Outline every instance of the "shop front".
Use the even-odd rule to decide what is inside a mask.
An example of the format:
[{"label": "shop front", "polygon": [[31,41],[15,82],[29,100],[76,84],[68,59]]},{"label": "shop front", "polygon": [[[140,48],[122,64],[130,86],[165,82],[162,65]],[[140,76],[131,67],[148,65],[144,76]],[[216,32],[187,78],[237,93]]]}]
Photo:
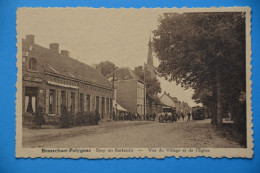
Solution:
[{"label": "shop front", "polygon": [[25,74],[23,77],[23,109],[22,107],[23,113],[27,113],[34,114],[37,112],[38,107],[44,106],[43,103],[44,102],[41,98],[43,94],[44,89],[43,88],[43,81],[41,76],[40,75],[30,74]]}]

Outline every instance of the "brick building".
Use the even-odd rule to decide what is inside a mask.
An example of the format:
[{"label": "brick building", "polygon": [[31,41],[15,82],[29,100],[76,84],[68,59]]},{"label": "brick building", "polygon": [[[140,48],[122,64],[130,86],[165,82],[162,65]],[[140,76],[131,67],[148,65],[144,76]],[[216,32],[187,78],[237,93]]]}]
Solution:
[{"label": "brick building", "polygon": [[113,80],[113,74],[114,76],[114,85],[116,89],[116,101],[122,106],[129,111],[133,113],[139,113],[140,115],[144,115],[145,113],[145,86],[144,82],[129,68],[127,67],[125,68],[119,68],[114,71],[115,72],[108,75],[107,76],[110,82],[111,81]]},{"label": "brick building", "polygon": [[22,39],[22,73],[23,77],[22,81],[23,93],[22,97],[23,101],[22,113],[35,113],[38,107],[43,107],[46,114],[60,114],[63,107],[65,107],[74,114],[81,111],[91,111],[98,110],[102,118],[107,118],[111,117],[112,111],[112,106],[113,90],[109,81],[102,74],[92,67],[76,60],[70,57],[68,50],[63,50],[59,51],[59,44],[55,43],[50,44],[50,48],[46,48],[34,43],[34,35],[26,35],[26,39]]}]

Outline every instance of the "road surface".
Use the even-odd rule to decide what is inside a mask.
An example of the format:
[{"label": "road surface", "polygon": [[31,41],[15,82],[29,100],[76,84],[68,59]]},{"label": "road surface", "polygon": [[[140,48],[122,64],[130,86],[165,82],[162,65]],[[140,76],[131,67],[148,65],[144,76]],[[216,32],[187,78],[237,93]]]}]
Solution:
[{"label": "road surface", "polygon": [[23,128],[23,147],[63,147],[84,148],[88,147],[93,148],[100,147],[109,147],[113,148],[118,147],[144,148],[149,147],[164,147],[187,148],[193,147],[214,148],[234,148],[241,147],[238,143],[231,140],[221,131],[214,129],[210,124],[210,120],[201,120],[203,121],[182,122],[182,121],[175,123],[160,123],[157,121],[130,121],[104,122],[97,126],[84,126],[65,129],[33,129]]}]

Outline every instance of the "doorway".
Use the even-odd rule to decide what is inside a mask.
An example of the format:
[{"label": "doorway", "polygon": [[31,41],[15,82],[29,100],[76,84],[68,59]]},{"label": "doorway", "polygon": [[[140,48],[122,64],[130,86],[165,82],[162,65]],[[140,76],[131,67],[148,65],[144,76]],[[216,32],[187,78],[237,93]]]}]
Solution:
[{"label": "doorway", "polygon": [[35,87],[25,87],[25,113],[36,113],[37,107],[37,88]]}]

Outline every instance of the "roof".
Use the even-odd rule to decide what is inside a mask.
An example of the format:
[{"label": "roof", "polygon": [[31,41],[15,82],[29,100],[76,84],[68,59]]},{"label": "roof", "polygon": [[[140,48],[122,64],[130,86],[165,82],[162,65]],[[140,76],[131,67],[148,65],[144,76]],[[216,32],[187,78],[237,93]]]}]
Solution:
[{"label": "roof", "polygon": [[[49,49],[33,43],[32,46],[33,44],[34,51],[37,57],[37,60],[38,64],[42,66],[45,72],[47,72],[72,78],[73,78],[94,84],[100,85],[104,87],[108,87],[111,88],[111,83],[97,70],[89,65],[88,65],[70,57],[59,53],[55,53],[53,52]],[[24,38],[23,40],[23,44],[26,44],[26,40]]]},{"label": "roof", "polygon": [[113,72],[107,75],[107,78],[113,77],[113,74],[114,74],[114,79],[115,81],[124,80],[128,80],[132,79],[137,80],[142,82],[140,78],[136,75],[134,71],[133,71],[128,67],[123,67],[116,69],[114,72],[114,73]]},{"label": "roof", "polygon": [[177,97],[173,97],[169,95],[171,94],[164,92],[161,96],[161,98],[164,94],[165,95],[170,98],[173,102],[178,103],[178,98]]},{"label": "roof", "polygon": [[152,96],[151,94],[147,94],[147,95],[151,100],[157,104],[164,105],[157,96]]}]

